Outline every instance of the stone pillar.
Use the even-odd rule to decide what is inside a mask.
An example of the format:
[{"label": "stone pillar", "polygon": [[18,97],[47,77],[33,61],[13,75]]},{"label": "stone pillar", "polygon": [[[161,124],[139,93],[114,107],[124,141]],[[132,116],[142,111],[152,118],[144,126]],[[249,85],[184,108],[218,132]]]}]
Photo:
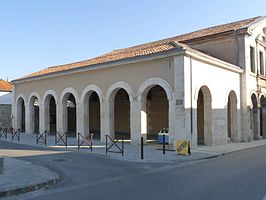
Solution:
[{"label": "stone pillar", "polygon": [[40,103],[39,106],[39,129],[40,133],[43,133],[44,132],[46,128],[45,125],[45,120],[46,122],[45,117],[46,117],[45,114],[45,108],[44,104]]},{"label": "stone pillar", "polygon": [[33,123],[31,119],[31,110],[29,105],[25,103],[25,132],[28,133],[32,133],[33,131]]},{"label": "stone pillar", "polygon": [[63,132],[63,113],[64,115],[63,110],[63,106],[61,101],[59,101],[57,107],[56,106],[57,112],[56,110],[57,114],[57,118],[56,123],[57,131],[62,134]]},{"label": "stone pillar", "polygon": [[173,148],[174,144],[175,136],[175,101],[173,100],[168,100],[168,105],[169,107],[168,112],[169,128],[168,126],[169,130],[170,144]]},{"label": "stone pillar", "polygon": [[13,114],[12,114],[13,116],[12,127],[16,129],[19,127],[19,121],[21,121],[21,113],[17,112],[19,111],[18,108],[17,104],[14,102],[15,103],[11,106],[13,106],[12,111],[13,109]]},{"label": "stone pillar", "polygon": [[107,122],[108,121],[105,121],[109,119],[105,116],[108,114],[106,110],[107,108],[106,109],[107,105],[105,103],[104,99],[102,99],[102,101],[100,103],[100,137],[102,142],[106,141],[105,140],[105,135],[108,133],[109,129],[107,126]]},{"label": "stone pillar", "polygon": [[[141,140],[141,136],[142,136],[141,132],[142,128],[141,111],[141,101],[135,100],[134,100],[130,102],[130,121],[131,143],[136,144],[140,144]],[[145,137],[146,139],[146,136]]]},{"label": "stone pillar", "polygon": [[[84,113],[85,111],[81,108],[83,107],[82,102],[76,102],[76,132],[79,133],[83,134],[83,135],[85,134],[84,125]],[[77,133],[76,136],[77,137],[78,137]]]},{"label": "stone pillar", "polygon": [[147,120],[148,117],[147,114],[146,99],[142,99],[144,100],[140,101],[141,116],[140,120],[141,119],[140,125],[141,129],[141,137],[143,137],[144,144],[146,144],[147,140],[148,121]]},{"label": "stone pillar", "polygon": [[110,101],[109,103],[106,99],[103,99],[101,113],[101,140],[102,142],[105,141],[105,135],[110,135],[112,138],[114,135],[114,118],[113,120],[114,112],[114,108],[113,104],[111,107]]},{"label": "stone pillar", "polygon": [[259,138],[260,140],[260,115],[259,108],[254,108],[253,111],[253,129],[254,139],[258,140]]}]

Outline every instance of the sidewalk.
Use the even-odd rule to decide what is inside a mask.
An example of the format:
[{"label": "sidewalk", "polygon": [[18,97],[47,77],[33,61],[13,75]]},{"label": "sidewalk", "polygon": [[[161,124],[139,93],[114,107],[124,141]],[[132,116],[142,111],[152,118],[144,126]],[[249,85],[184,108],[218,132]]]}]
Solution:
[{"label": "sidewalk", "polygon": [[[137,162],[174,162],[191,161],[204,159],[211,158],[237,151],[256,147],[266,145],[266,140],[257,140],[250,142],[231,143],[223,145],[209,146],[201,146],[195,149],[192,149],[191,155],[188,156],[178,155],[174,152],[176,151],[167,150],[163,156],[162,145],[156,144],[149,144],[144,146],[144,160],[141,159],[141,146],[139,145],[130,144],[129,142],[124,142],[124,156],[120,153],[115,153],[109,152],[106,156],[106,150],[105,143],[103,143],[98,140],[93,140],[93,148],[92,153],[88,146],[82,146],[78,151],[77,140],[78,139],[74,138],[68,137],[68,146],[66,149],[61,141],[61,144],[55,145],[55,136],[47,136],[47,145],[41,144],[36,144],[36,138],[34,134],[21,133],[20,141],[14,140],[13,143],[18,143],[52,149],[63,149],[67,151],[77,151],[81,153],[85,153],[94,156],[102,157],[106,158]],[[11,135],[9,135],[7,140],[2,137],[1,140],[11,141]],[[117,151],[117,149],[114,145],[111,150]],[[121,143],[117,144],[121,147]]]},{"label": "sidewalk", "polygon": [[28,162],[8,157],[4,157],[4,173],[0,175],[0,198],[18,194],[32,191],[36,190],[50,186],[54,184],[59,180],[59,176],[54,172],[44,167],[40,166],[34,165],[30,162]]},{"label": "sidewalk", "polygon": [[[55,145],[55,136],[47,136],[47,147],[43,144],[36,144],[36,135],[23,133],[21,135],[20,141],[15,140],[11,141],[11,135],[9,134],[6,140],[3,136],[0,140],[16,143],[40,147],[44,149],[42,150],[35,151],[36,156],[44,151],[53,149],[58,150],[58,149],[65,150],[62,152],[73,151],[83,153],[88,155],[100,157],[107,159],[115,159],[133,162],[168,162],[175,163],[188,161],[192,161],[211,158],[237,151],[266,145],[266,140],[259,140],[250,142],[234,143],[230,143],[225,145],[209,146],[201,146],[196,149],[192,150],[191,155],[188,156],[176,155],[175,151],[167,150],[163,156],[162,145],[157,144],[147,145],[144,146],[144,160],[141,159],[141,146],[128,143],[124,143],[124,156],[119,153],[114,153],[110,152],[106,155],[105,143],[96,140],[94,140],[92,153],[88,147],[83,145],[79,151],[77,147],[77,139],[73,138],[68,138],[68,147],[66,148],[62,145]],[[49,186],[55,184],[59,179],[57,174],[42,166],[33,165],[32,163],[12,158],[12,152],[8,153],[9,157],[5,157],[4,168],[4,174],[0,174],[0,197],[8,196],[16,194],[28,192]],[[2,150],[2,157],[5,151],[9,150]],[[121,143],[117,144],[121,147]],[[118,149],[112,148],[114,151]],[[1,155],[1,149],[0,151],[0,157]]]}]

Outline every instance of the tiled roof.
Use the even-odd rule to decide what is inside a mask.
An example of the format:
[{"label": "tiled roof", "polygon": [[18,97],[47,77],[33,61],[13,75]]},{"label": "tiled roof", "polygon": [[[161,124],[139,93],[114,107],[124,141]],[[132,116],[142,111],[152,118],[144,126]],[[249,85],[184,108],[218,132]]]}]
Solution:
[{"label": "tiled roof", "polygon": [[255,17],[248,19],[216,26],[208,28],[177,36],[153,42],[143,44],[127,48],[112,51],[108,53],[101,56],[86,60],[68,64],[50,67],[31,74],[25,76],[19,79],[24,79],[28,78],[57,72],[87,66],[115,61],[147,55],[158,53],[174,49],[177,47],[172,43],[182,43],[187,44],[192,41],[199,40],[213,36],[235,31],[244,27],[253,22],[260,17]]},{"label": "tiled roof", "polygon": [[12,90],[12,85],[7,81],[0,79],[0,91],[3,92],[3,91],[7,92],[11,92]]}]

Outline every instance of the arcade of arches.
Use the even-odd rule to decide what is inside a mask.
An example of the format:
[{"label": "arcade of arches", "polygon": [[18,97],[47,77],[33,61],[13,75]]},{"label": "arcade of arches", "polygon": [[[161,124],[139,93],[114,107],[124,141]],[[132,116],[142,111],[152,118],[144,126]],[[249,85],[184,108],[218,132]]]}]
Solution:
[{"label": "arcade of arches", "polygon": [[[44,130],[47,130],[49,134],[55,134],[56,131],[66,132],[70,136],[76,137],[76,132],[83,132],[78,128],[83,125],[84,133],[90,132],[94,133],[94,138],[102,140],[105,139],[102,129],[106,124],[102,125],[104,116],[102,110],[103,104],[98,92],[91,90],[86,93],[82,99],[76,99],[78,98],[76,94],[70,91],[63,94],[60,101],[54,94],[47,94],[42,99],[37,95],[31,95],[28,105],[24,103],[24,98],[20,97],[17,101],[17,107],[16,111],[18,116],[17,127],[21,128],[22,132],[40,132]],[[168,129],[169,125],[169,113],[168,98],[164,88],[156,84],[148,87],[145,101],[146,123],[146,141],[156,141],[158,138],[158,134],[162,128]],[[113,126],[113,134],[110,129],[110,135],[117,139],[123,138],[127,140],[132,140],[132,130],[131,126],[133,122],[131,122],[132,113],[137,111],[131,109],[132,103],[128,92],[129,91],[121,87],[114,90],[110,96],[109,101],[114,103],[110,103],[110,126]],[[27,114],[29,117],[29,121],[34,122],[27,128]],[[79,111],[82,110],[82,120],[80,120]],[[79,110],[78,106],[81,106]],[[27,106],[29,109],[27,112]],[[141,110],[139,110],[140,115]]]},{"label": "arcade of arches", "polygon": [[[18,116],[17,125],[23,132],[38,132],[46,129],[51,135],[58,131],[66,132],[71,136],[75,137],[77,132],[93,132],[95,139],[103,140],[106,127],[103,121],[106,117],[103,113],[103,98],[99,92],[91,90],[86,93],[81,102],[75,93],[67,92],[63,95],[60,102],[54,94],[47,94],[41,104],[41,98],[37,95],[31,96],[27,104],[23,97],[19,97],[16,102],[17,107],[16,111]],[[140,110],[132,110],[132,101],[130,92],[126,89],[122,88],[116,88],[109,99],[110,103],[109,113],[110,127],[110,135],[117,139],[123,138],[128,140],[132,140],[132,117],[134,113],[138,112],[142,122],[140,124],[142,132],[146,134],[146,141],[156,141],[158,138],[158,133],[164,128],[168,128],[170,121],[169,114],[170,110],[169,101],[166,90],[162,86],[156,85],[151,85],[143,91],[139,104]],[[215,112],[212,107],[212,95],[210,89],[206,86],[202,86],[199,90],[197,96],[196,123],[197,139],[197,145],[211,145],[213,141],[213,112]],[[250,112],[251,120],[251,129],[253,133],[253,139],[266,138],[266,101],[265,97],[261,96],[258,103],[257,96],[253,93],[251,97],[252,107]],[[237,96],[234,91],[230,91],[227,98],[225,122],[227,127],[227,138],[228,142],[233,142],[238,140],[238,121]],[[80,110],[83,110],[82,118],[79,117]],[[146,113],[143,119],[139,112]],[[41,126],[41,119],[42,115],[44,124]],[[27,126],[27,119],[32,122]],[[83,125],[84,129],[78,128]]]}]

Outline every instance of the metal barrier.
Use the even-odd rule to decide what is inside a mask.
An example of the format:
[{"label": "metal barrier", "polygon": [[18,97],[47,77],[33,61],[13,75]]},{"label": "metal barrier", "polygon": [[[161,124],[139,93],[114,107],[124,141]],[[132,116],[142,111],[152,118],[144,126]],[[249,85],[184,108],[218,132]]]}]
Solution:
[{"label": "metal barrier", "polygon": [[166,141],[165,138],[165,134],[163,134],[163,155],[165,155],[165,145]]},{"label": "metal barrier", "polygon": [[67,135],[65,132],[62,136],[59,132],[56,132],[55,137],[55,145],[59,144],[60,141],[62,141],[64,146],[67,148]]},{"label": "metal barrier", "polygon": [[12,142],[14,139],[18,139],[16,140],[20,141],[20,129],[15,130],[15,129],[11,127],[10,129],[11,129],[12,138]]},{"label": "metal barrier", "polygon": [[[117,143],[118,143],[119,140],[118,139],[116,140],[112,139],[109,135],[105,135],[106,139],[106,154],[109,152],[117,153],[121,153],[123,157],[124,155],[124,138],[122,138],[122,147],[120,148]],[[116,151],[110,150],[114,145],[118,150]],[[108,144],[108,138],[111,142],[111,144],[109,147]]]},{"label": "metal barrier", "polygon": [[47,141],[47,132],[46,129],[43,133],[37,132],[36,135],[36,144],[44,144],[46,147]]},{"label": "metal barrier", "polygon": [[82,144],[87,144],[89,147],[92,153],[92,145],[93,137],[93,133],[90,133],[88,134],[84,137],[81,133],[77,133],[78,135],[78,151],[80,148],[80,146],[84,145]]},{"label": "metal barrier", "polygon": [[6,128],[2,129],[0,126],[0,139],[4,134],[6,140],[7,138],[7,134],[8,130],[7,132],[8,129]]}]

